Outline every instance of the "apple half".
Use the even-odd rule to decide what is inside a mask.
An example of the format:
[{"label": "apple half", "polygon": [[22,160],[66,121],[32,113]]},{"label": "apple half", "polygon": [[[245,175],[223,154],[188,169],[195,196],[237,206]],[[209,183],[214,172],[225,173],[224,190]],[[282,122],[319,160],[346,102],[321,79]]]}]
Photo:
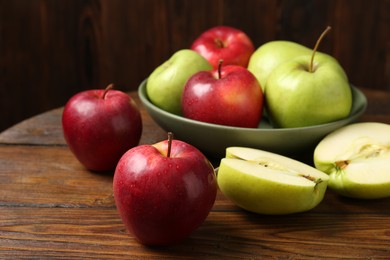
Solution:
[{"label": "apple half", "polygon": [[365,122],[363,123],[355,123],[341,128],[327,135],[316,147],[314,153],[314,163],[316,168],[328,174],[329,174],[329,187],[341,195],[354,198],[371,199],[390,197],[390,125],[376,122]]},{"label": "apple half", "polygon": [[323,199],[327,186],[327,182],[329,178],[326,174],[308,165],[293,159],[277,154],[256,149],[244,147],[228,147],[226,150],[226,158],[222,158],[218,171],[217,179],[220,190],[230,200],[243,209],[260,214],[281,215],[307,211],[317,206]]}]

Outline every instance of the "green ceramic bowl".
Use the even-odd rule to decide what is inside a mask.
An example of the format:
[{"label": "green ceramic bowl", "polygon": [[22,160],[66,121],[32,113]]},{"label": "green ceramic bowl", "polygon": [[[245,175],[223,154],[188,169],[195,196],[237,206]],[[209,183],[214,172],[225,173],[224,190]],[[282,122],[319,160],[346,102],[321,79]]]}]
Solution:
[{"label": "green ceramic bowl", "polygon": [[165,111],[152,104],[147,96],[146,89],[146,80],[144,80],[139,87],[138,92],[140,99],[147,111],[154,121],[166,131],[170,131],[174,133],[175,138],[189,143],[198,148],[208,156],[215,158],[222,158],[225,154],[225,149],[230,146],[239,146],[250,147],[269,151],[285,155],[295,155],[309,151],[314,148],[323,137],[329,133],[341,127],[357,120],[363,113],[367,106],[367,100],[363,93],[355,87],[352,86],[353,98],[353,107],[350,116],[344,119],[329,123],[320,125],[306,127],[292,128],[273,128],[270,124],[264,117],[258,128],[251,128],[233,127],[202,122],[182,117]]}]

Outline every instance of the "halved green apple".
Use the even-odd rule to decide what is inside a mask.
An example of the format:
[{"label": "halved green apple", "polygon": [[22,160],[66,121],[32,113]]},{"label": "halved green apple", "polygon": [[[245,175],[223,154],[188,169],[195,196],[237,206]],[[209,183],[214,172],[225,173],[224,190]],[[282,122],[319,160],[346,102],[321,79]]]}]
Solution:
[{"label": "halved green apple", "polygon": [[339,129],[326,136],[317,146],[314,152],[314,159],[315,167],[329,175],[329,187],[341,195],[355,198],[370,199],[390,197],[390,125],[376,122],[365,122],[352,124]]},{"label": "halved green apple", "polygon": [[327,186],[328,176],[313,167],[293,159],[280,155],[256,149],[243,147],[230,147],[226,149],[226,158],[222,158],[218,171],[217,178],[219,187],[223,194],[238,206],[249,211],[261,214],[270,214],[274,215],[296,213],[310,210],[319,204],[323,199]]}]

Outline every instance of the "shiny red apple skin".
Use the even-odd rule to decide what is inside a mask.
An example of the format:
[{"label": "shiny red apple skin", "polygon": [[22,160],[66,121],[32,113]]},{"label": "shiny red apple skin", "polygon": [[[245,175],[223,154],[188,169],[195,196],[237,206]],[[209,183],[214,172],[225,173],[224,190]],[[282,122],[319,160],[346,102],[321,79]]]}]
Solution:
[{"label": "shiny red apple skin", "polygon": [[217,189],[216,177],[212,166],[205,156],[193,146],[178,140],[172,140],[171,157],[167,157],[168,144],[166,140],[153,145],[141,145],[131,149],[120,159],[114,175],[113,188],[115,201],[117,209],[126,228],[140,243],[147,245],[168,245],[177,244],[189,236],[197,228],[202,224],[207,217],[215,201]]},{"label": "shiny red apple skin", "polygon": [[188,79],[184,88],[182,98],[182,111],[184,117],[204,122],[230,126],[254,128],[258,127],[262,116],[264,96],[260,86],[254,75],[245,68],[235,65],[221,66],[221,77],[219,78],[218,69],[207,71],[198,72]]},{"label": "shiny red apple skin", "polygon": [[71,97],[64,107],[62,118],[62,124],[64,137],[71,151],[76,157],[87,169],[95,171],[107,171],[114,170],[121,156],[129,149],[138,145],[142,132],[142,119],[137,105],[131,97],[122,91],[109,89],[103,99],[104,89],[96,89],[80,92]]},{"label": "shiny red apple skin", "polygon": [[197,52],[207,59],[214,68],[217,68],[220,60],[224,60],[224,65],[237,65],[247,67],[249,62],[249,60],[254,51],[254,46],[249,36],[239,29],[227,26],[216,26],[202,33],[199,37],[195,39],[191,46],[191,49]]}]

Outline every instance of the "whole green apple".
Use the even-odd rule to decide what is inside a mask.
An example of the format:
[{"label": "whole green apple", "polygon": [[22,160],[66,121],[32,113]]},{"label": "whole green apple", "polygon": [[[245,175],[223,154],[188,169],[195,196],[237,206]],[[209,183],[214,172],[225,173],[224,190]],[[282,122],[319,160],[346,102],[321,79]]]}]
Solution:
[{"label": "whole green apple", "polygon": [[288,128],[309,126],[327,123],[342,119],[348,116],[352,107],[352,92],[346,75],[344,71],[337,61],[333,57],[324,54],[314,56],[313,65],[313,71],[309,70],[310,64],[311,56],[307,55],[294,58],[293,60],[283,63],[273,70],[267,81],[265,95],[267,105],[266,110],[271,121],[276,127]]},{"label": "whole green apple", "polygon": [[352,93],[347,76],[343,69],[336,59],[329,55],[317,52],[318,46],[323,38],[331,28],[328,26],[318,39],[314,48],[311,53],[298,56],[282,63],[275,67],[269,75],[265,84],[266,112],[274,126],[284,128],[304,127],[327,123],[347,117],[350,113],[352,106]]},{"label": "whole green apple", "polygon": [[328,176],[324,173],[310,166],[290,158],[282,156],[277,154],[251,148],[241,147],[229,147],[226,151],[226,158],[222,159],[218,170],[217,179],[218,185],[222,193],[233,202],[240,207],[244,209],[255,213],[277,215],[294,213],[307,211],[317,206],[323,199],[327,186]]},{"label": "whole green apple", "polygon": [[252,72],[255,76],[259,82],[264,92],[267,79],[270,73],[279,65],[285,62],[290,60],[295,57],[306,54],[311,54],[312,50],[304,46],[294,42],[278,40],[279,41],[271,41],[264,44],[259,47],[252,55],[249,61],[248,70]]},{"label": "whole green apple", "polygon": [[376,122],[365,122],[352,124],[341,128],[327,135],[317,146],[314,152],[314,159],[315,167],[329,175],[329,187],[333,190],[342,195],[355,198],[372,199],[390,197],[390,125]]},{"label": "whole green apple", "polygon": [[181,113],[181,97],[185,84],[189,77],[190,77],[197,72],[212,69],[212,67],[207,60],[195,51],[187,49],[183,49],[178,51],[172,55],[170,59],[166,61],[154,70],[149,77],[146,84],[146,92],[151,102],[158,107],[168,112],[180,115]]}]

